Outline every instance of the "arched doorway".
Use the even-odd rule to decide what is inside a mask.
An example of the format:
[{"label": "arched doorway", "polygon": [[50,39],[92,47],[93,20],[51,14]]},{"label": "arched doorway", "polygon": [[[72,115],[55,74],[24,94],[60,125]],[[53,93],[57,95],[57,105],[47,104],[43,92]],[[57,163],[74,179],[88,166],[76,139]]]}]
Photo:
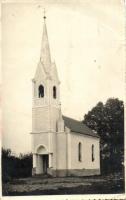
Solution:
[{"label": "arched doorway", "polygon": [[37,174],[47,174],[47,172],[49,165],[49,155],[45,147],[41,145],[37,148],[36,154],[37,152]]}]

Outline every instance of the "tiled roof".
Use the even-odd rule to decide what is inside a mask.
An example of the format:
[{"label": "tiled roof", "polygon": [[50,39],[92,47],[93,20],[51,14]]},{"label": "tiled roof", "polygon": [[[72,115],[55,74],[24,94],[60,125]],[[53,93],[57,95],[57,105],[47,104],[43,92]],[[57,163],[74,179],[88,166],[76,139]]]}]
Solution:
[{"label": "tiled roof", "polygon": [[65,127],[66,125],[72,132],[76,132],[82,134],[91,136],[95,137],[99,137],[100,136],[84,124],[81,122],[71,118],[64,116],[63,115],[63,119],[65,123]]}]

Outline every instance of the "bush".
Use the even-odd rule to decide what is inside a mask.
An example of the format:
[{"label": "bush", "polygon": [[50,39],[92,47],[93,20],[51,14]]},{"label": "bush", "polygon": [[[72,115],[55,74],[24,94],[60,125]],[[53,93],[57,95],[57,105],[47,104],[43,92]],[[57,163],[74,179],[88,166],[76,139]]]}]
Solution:
[{"label": "bush", "polygon": [[30,154],[21,154],[19,155],[21,156],[17,157],[11,155],[11,150],[9,149],[2,149],[2,180],[3,182],[7,182],[13,179],[14,178],[19,178],[28,177],[32,175],[32,156],[31,152]]}]

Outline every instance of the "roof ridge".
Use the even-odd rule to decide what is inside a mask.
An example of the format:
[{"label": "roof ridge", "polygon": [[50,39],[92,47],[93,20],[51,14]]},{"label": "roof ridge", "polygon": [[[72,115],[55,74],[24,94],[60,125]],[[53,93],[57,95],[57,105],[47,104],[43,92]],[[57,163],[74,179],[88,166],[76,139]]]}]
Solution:
[{"label": "roof ridge", "polygon": [[83,121],[79,121],[69,117],[62,115],[66,126],[72,130],[70,131],[73,131],[87,135],[89,135],[93,137],[99,137],[98,133],[93,131],[91,128],[90,128],[85,124],[81,122]]},{"label": "roof ridge", "polygon": [[64,115],[62,116],[73,120],[78,122],[82,122],[78,120],[70,117],[68,117]]}]

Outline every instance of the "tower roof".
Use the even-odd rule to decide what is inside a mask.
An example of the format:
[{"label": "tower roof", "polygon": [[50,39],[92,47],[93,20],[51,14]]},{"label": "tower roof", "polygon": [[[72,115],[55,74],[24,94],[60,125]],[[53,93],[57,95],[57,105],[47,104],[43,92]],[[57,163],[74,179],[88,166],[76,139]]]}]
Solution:
[{"label": "tower roof", "polygon": [[44,20],[43,29],[42,41],[41,48],[40,59],[44,66],[46,73],[49,73],[50,72],[51,62],[50,48],[49,47],[48,37],[46,25],[46,17],[44,12],[44,18],[43,16]]}]

